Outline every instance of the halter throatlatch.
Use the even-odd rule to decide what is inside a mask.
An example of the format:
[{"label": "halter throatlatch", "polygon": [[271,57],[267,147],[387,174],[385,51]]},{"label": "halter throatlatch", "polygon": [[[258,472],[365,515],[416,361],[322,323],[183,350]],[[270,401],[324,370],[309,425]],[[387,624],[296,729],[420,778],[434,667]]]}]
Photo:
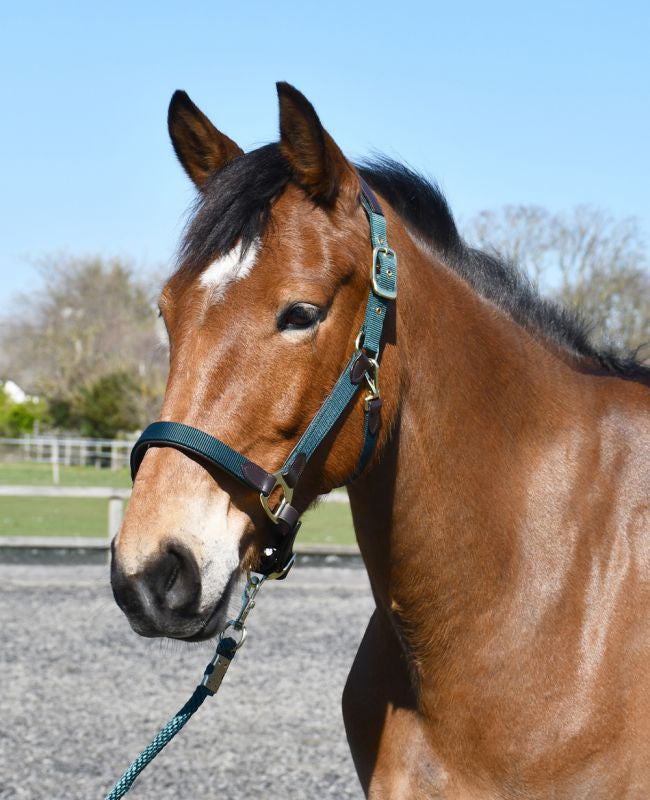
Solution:
[{"label": "halter throatlatch", "polygon": [[131,455],[131,473],[134,480],[147,448],[170,446],[210,463],[259,493],[264,511],[279,534],[276,546],[265,550],[259,572],[266,575],[282,573],[291,560],[293,543],[300,526],[300,513],[292,504],[294,490],[309,460],[365,382],[368,391],[364,398],[364,441],[355,476],[365,468],[374,450],[380,425],[381,399],[379,384],[379,362],[382,331],[389,304],[396,298],[397,256],[388,245],[385,218],[377,198],[364,180],[359,177],[362,189],[361,202],[369,221],[372,248],[371,285],[363,324],[356,341],[355,350],[331,392],[279,470],[270,473],[218,439],[194,427],[176,422],[157,421],[146,428],[134,446]]}]

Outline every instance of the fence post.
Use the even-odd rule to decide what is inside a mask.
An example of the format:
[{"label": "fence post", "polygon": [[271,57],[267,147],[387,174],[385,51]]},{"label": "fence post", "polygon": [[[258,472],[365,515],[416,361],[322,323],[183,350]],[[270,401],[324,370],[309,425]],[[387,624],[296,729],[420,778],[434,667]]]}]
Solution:
[{"label": "fence post", "polygon": [[119,497],[114,496],[109,498],[108,507],[108,537],[111,541],[117,533],[121,525],[123,516],[123,500]]},{"label": "fence post", "polygon": [[51,453],[52,475],[53,484],[58,485],[60,480],[59,471],[59,441],[55,437],[51,442]]}]

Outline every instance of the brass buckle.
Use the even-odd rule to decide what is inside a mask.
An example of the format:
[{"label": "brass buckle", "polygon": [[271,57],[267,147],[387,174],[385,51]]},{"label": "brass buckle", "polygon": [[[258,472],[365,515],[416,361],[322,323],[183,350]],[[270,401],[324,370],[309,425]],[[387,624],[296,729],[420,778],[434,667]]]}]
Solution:
[{"label": "brass buckle", "polygon": [[[373,291],[376,295],[385,299],[394,300],[397,296],[396,280],[397,256],[393,249],[385,245],[373,248],[371,274]],[[380,253],[392,259],[394,273],[389,275],[388,278],[393,280],[395,289],[387,289],[379,285],[378,278],[381,273],[381,265],[379,261],[379,255]]]},{"label": "brass buckle", "polygon": [[371,402],[376,399],[380,399],[379,376],[379,364],[376,359],[372,358],[369,361],[373,374],[365,373],[365,378],[370,391],[364,398],[364,408],[366,412],[369,412]]},{"label": "brass buckle", "polygon": [[[279,522],[279,516],[283,509],[291,503],[293,497],[294,489],[288,485],[281,471],[272,474],[276,482],[268,495],[260,493],[260,499],[262,507],[269,518],[276,524]],[[269,498],[278,486],[282,489],[283,495],[275,509],[272,509],[269,504]]]}]

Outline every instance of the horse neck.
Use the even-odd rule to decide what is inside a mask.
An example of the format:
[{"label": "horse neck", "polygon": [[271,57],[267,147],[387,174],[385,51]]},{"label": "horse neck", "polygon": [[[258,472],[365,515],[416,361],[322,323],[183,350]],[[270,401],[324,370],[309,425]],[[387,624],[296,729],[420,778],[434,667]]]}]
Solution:
[{"label": "horse neck", "polygon": [[[396,421],[388,442],[373,468],[349,488],[356,533],[379,608],[383,608],[408,631],[413,646],[470,629],[470,620],[500,598],[517,553],[516,522],[526,502],[526,478],[535,450],[569,410],[575,415],[578,403],[576,374],[564,360],[475,293],[469,285],[406,236],[399,243],[400,277],[395,346],[391,357],[397,360],[401,380],[386,390],[400,392]],[[427,603],[427,615],[422,615],[423,601]]]}]

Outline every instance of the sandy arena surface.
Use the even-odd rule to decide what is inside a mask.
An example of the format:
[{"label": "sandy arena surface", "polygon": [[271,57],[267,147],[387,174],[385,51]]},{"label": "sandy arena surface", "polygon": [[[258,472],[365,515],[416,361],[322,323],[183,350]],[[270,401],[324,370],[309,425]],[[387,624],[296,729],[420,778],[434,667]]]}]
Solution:
[{"label": "sandy arena surface", "polygon": [[[5,800],[101,800],[130,761],[190,695],[212,653],[214,647],[142,639],[133,633],[111,597],[107,567],[92,565],[62,566],[0,564],[0,690],[3,723],[0,729],[0,799]],[[340,695],[355,652],[373,606],[364,569],[352,566],[297,566],[285,582],[265,585],[249,621],[249,639],[233,664],[217,698],[208,699],[187,726],[135,783],[128,798],[231,800],[248,797],[299,799],[362,797],[347,746],[340,709]]]}]

